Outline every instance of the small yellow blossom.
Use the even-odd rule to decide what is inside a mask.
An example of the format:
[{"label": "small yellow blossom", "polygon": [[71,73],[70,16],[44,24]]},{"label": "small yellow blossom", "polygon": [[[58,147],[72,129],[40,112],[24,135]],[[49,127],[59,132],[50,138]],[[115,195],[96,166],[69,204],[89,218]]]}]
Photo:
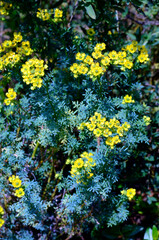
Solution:
[{"label": "small yellow blossom", "polygon": [[10,101],[16,98],[16,92],[12,89],[14,88],[9,88],[7,93],[6,94],[7,97]]},{"label": "small yellow blossom", "polygon": [[130,188],[129,190],[128,188],[126,195],[130,201],[136,194],[136,189]]},{"label": "small yellow blossom", "polygon": [[118,58],[118,53],[117,52],[113,50],[114,51],[109,52],[109,54],[108,54],[110,58],[110,59],[114,60]]},{"label": "small yellow blossom", "polygon": [[151,121],[150,117],[144,116],[143,119],[145,123],[146,127],[147,126],[149,125]]},{"label": "small yellow blossom", "polygon": [[21,186],[21,179],[20,181],[19,177],[16,177],[12,182],[13,187],[18,188]]},{"label": "small yellow blossom", "polygon": [[0,215],[3,215],[4,213],[4,208],[3,210],[2,206],[0,206]]},{"label": "small yellow blossom", "polygon": [[132,96],[127,95],[124,97],[124,101],[123,99],[122,104],[129,103],[134,103],[135,102],[132,98]]},{"label": "small yellow blossom", "polygon": [[87,34],[90,36],[96,35],[95,34],[95,32],[93,28],[90,28],[86,30]]},{"label": "small yellow blossom", "polygon": [[15,192],[15,196],[17,196],[19,198],[23,197],[25,194],[24,190],[22,189],[24,188],[18,188],[20,189],[16,189]]},{"label": "small yellow blossom", "polygon": [[94,48],[95,51],[101,51],[105,49],[106,49],[106,44],[104,43],[97,43],[95,47]]},{"label": "small yellow blossom", "polygon": [[84,164],[83,160],[81,159],[83,158],[79,158],[74,162],[74,166],[77,168],[82,168]]},{"label": "small yellow blossom", "polygon": [[131,188],[127,190],[123,190],[122,189],[121,194],[127,196],[130,201],[136,194],[136,189]]},{"label": "small yellow blossom", "polygon": [[1,217],[0,219],[0,226],[1,228],[4,224],[5,222]]},{"label": "small yellow blossom", "polygon": [[55,9],[54,17],[57,18],[62,18],[63,14],[63,11],[58,9],[59,8]]},{"label": "small yellow blossom", "polygon": [[79,51],[76,55],[76,59],[80,61],[83,61],[85,57],[85,53],[80,53]]},{"label": "small yellow blossom", "polygon": [[130,52],[131,53],[133,53],[137,51],[137,46],[133,44],[129,44],[131,45],[127,45],[126,50]]}]

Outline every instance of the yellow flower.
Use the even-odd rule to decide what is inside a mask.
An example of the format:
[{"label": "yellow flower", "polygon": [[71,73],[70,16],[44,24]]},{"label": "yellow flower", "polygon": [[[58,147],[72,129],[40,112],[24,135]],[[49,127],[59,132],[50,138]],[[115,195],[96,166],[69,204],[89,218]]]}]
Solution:
[{"label": "yellow flower", "polygon": [[15,181],[16,176],[15,175],[11,175],[13,176],[10,176],[8,180],[10,180],[8,181],[12,183],[14,179]]},{"label": "yellow flower", "polygon": [[124,66],[129,69],[131,69],[133,66],[133,62],[129,61],[130,60],[125,60],[124,62]]},{"label": "yellow flower", "polygon": [[118,136],[123,136],[123,129],[120,125],[117,130],[117,133],[120,135]]},{"label": "yellow flower", "polygon": [[87,56],[84,60],[84,62],[90,65],[93,63],[93,58],[92,58],[89,56]]},{"label": "yellow flower", "polygon": [[89,176],[88,174],[87,177],[88,179],[92,177],[94,174],[90,172],[88,172]]},{"label": "yellow flower", "polygon": [[121,141],[118,135],[117,135],[113,137],[114,144],[120,143]]},{"label": "yellow flower", "polygon": [[126,195],[130,201],[136,194],[136,189],[130,188],[129,190],[128,188]]},{"label": "yellow flower", "polygon": [[106,44],[104,43],[97,43],[95,47],[94,46],[95,53],[97,51],[101,51],[105,49],[106,48]]},{"label": "yellow flower", "polygon": [[76,63],[74,63],[70,68],[71,71],[76,74],[78,72],[78,68],[80,66]]},{"label": "yellow flower", "polygon": [[4,102],[6,105],[10,105],[11,102],[10,99],[9,100],[8,98],[4,100]]},{"label": "yellow flower", "polygon": [[103,131],[103,136],[106,137],[110,136],[111,134],[112,136],[112,132],[107,128]]},{"label": "yellow flower", "polygon": [[18,188],[20,189],[16,189],[15,193],[15,197],[16,196],[20,198],[24,196],[25,194],[25,193],[23,189],[24,188]]},{"label": "yellow flower", "polygon": [[18,176],[12,181],[12,183],[13,187],[18,188],[21,186],[21,181]]},{"label": "yellow flower", "polygon": [[91,131],[93,131],[95,129],[96,125],[95,124],[91,124],[91,123],[87,125],[87,128]]},{"label": "yellow flower", "polygon": [[13,41],[17,42],[21,42],[23,38],[22,37],[21,33],[14,32],[16,33],[12,34],[14,35],[14,40]]},{"label": "yellow flower", "polygon": [[8,48],[12,47],[12,41],[10,40],[5,40],[2,44],[3,49],[4,48]]},{"label": "yellow flower", "polygon": [[126,57],[126,52],[124,51],[120,51],[122,52],[118,52],[118,55],[120,59],[122,59]]},{"label": "yellow flower", "polygon": [[110,58],[107,56],[105,56],[101,61],[101,63],[105,66],[109,65],[110,61]]},{"label": "yellow flower", "polygon": [[92,56],[96,59],[103,57],[102,56],[102,55],[101,51],[98,51],[98,50],[94,52],[93,51]]},{"label": "yellow flower", "polygon": [[91,67],[91,74],[95,76],[96,76],[100,75],[103,71],[102,67],[99,66],[99,63],[95,63],[97,64],[92,64]]},{"label": "yellow flower", "polygon": [[0,206],[0,214],[3,215],[4,213],[4,208],[3,210],[2,206]]},{"label": "yellow flower", "polygon": [[84,160],[83,162],[82,158],[78,158],[74,163],[74,166],[77,168],[82,168],[84,164]]},{"label": "yellow flower", "polygon": [[86,31],[89,36],[91,36],[95,35],[95,32],[93,28],[90,28],[87,30]]},{"label": "yellow flower", "polygon": [[78,60],[83,61],[85,57],[85,53],[81,53],[79,52],[77,53],[75,58]]},{"label": "yellow flower", "polygon": [[49,10],[45,9],[38,8],[37,17],[43,20],[44,21],[49,20],[49,19],[51,15],[48,11]]},{"label": "yellow flower", "polygon": [[89,153],[85,151],[86,152],[83,152],[80,156],[83,158],[87,158],[91,156],[93,156],[93,154],[91,153]]},{"label": "yellow flower", "polygon": [[135,102],[132,98],[132,96],[127,95],[124,97],[124,101],[123,99],[122,104],[129,103],[134,103]]},{"label": "yellow flower", "polygon": [[114,138],[112,137],[108,137],[105,142],[107,146],[108,145],[109,146],[113,149],[114,147]]},{"label": "yellow flower", "polygon": [[22,43],[22,47],[30,47],[30,42],[28,41],[23,41]]},{"label": "yellow flower", "polygon": [[78,72],[81,74],[86,74],[88,72],[88,68],[83,64],[80,64],[78,67]]},{"label": "yellow flower", "polygon": [[124,131],[128,131],[129,127],[130,129],[130,123],[129,125],[126,121],[122,126],[122,128]]},{"label": "yellow flower", "polygon": [[98,128],[96,128],[93,132],[96,137],[100,137],[102,135],[102,131]]},{"label": "yellow flower", "polygon": [[78,128],[79,130],[83,130],[86,125],[83,121],[83,124],[82,122]]},{"label": "yellow flower", "polygon": [[0,219],[0,226],[1,228],[4,224],[5,222],[1,217]]},{"label": "yellow flower", "polygon": [[144,116],[143,119],[145,123],[146,127],[147,126],[149,125],[151,121],[150,117]]},{"label": "yellow flower", "polygon": [[138,57],[139,62],[143,63],[144,62],[148,61],[149,60],[148,55],[148,54],[141,53]]},{"label": "yellow flower", "polygon": [[114,119],[110,119],[108,123],[106,123],[109,128],[112,128],[113,127],[115,123],[115,119],[113,118]]},{"label": "yellow flower", "polygon": [[109,54],[108,54],[110,58],[110,59],[114,60],[118,58],[118,56],[117,52],[113,50],[114,51],[109,52]]},{"label": "yellow flower", "polygon": [[55,12],[54,17],[57,18],[62,18],[63,14],[63,11],[58,9],[59,8],[55,9]]},{"label": "yellow flower", "polygon": [[7,96],[9,100],[12,100],[16,98],[16,92],[14,92],[13,88],[9,88],[7,94],[6,92],[6,96]]},{"label": "yellow flower", "polygon": [[130,52],[131,53],[133,53],[137,51],[137,49],[136,45],[132,44],[126,46],[126,50]]}]

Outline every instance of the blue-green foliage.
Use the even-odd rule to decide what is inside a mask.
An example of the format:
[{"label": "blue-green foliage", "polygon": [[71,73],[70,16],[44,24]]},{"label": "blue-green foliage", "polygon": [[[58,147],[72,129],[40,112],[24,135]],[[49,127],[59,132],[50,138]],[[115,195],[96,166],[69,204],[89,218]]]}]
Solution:
[{"label": "blue-green foliage", "polygon": [[[140,166],[136,160],[138,157],[149,161],[148,157],[137,147],[143,145],[147,147],[149,143],[143,115],[149,116],[149,108],[143,101],[144,86],[139,81],[146,65],[135,61],[132,69],[121,70],[119,66],[109,66],[105,73],[95,81],[91,80],[88,73],[74,78],[69,67],[75,62],[75,54],[80,51],[90,55],[96,43],[105,42],[108,52],[114,50],[120,51],[126,42],[123,36],[125,31],[124,26],[119,26],[113,12],[122,11],[126,1],[121,1],[121,9],[119,2],[113,3],[109,1],[77,1],[77,5],[68,10],[69,14],[63,21],[58,23],[43,21],[35,16],[39,7],[45,6],[46,1],[9,1],[14,5],[11,15],[16,22],[6,19],[6,23],[9,28],[22,32],[23,40],[29,40],[34,51],[33,55],[48,62],[48,72],[43,79],[42,88],[36,88],[33,92],[22,80],[20,65],[5,70],[3,83],[0,83],[0,100],[4,101],[6,89],[11,86],[18,93],[13,105],[7,106],[0,102],[0,204],[4,209],[4,216],[5,224],[0,230],[0,239],[13,240],[33,240],[60,239],[62,234],[66,234],[70,237],[77,235],[82,238],[80,234],[89,229],[100,229],[119,225],[127,219],[129,214],[128,207],[128,198],[121,194],[121,190],[129,188],[139,188],[134,179],[141,172],[142,176],[148,175],[151,169],[151,163],[148,162],[146,170],[140,170]],[[85,127],[82,131],[78,128],[82,122],[88,122],[96,111],[108,120],[115,118],[122,124],[126,122],[130,124],[130,129],[121,137],[121,141],[112,150],[105,142],[104,138],[97,139],[92,132]],[[91,170],[94,175],[90,178],[84,177],[82,182],[78,181],[70,174],[71,166],[83,151],[91,153],[96,164]],[[81,37],[75,39],[74,28],[78,28],[76,20],[76,8],[85,13],[85,7],[91,4],[101,11],[96,11],[97,22],[93,21],[85,16],[86,26],[95,28],[95,36],[89,37],[83,23],[83,17],[80,21],[81,28],[77,35],[81,32]],[[19,176],[22,182],[21,186],[25,193],[22,197],[15,196],[15,189],[9,179],[13,175]],[[132,96],[136,103],[122,104],[123,99],[127,94]],[[125,174],[128,165],[131,177]],[[56,2],[52,7],[57,8],[61,1]],[[107,9],[112,9],[107,17]],[[108,34],[108,30],[112,30],[112,35]],[[19,31],[14,24],[19,25]],[[75,15],[75,22],[71,23]],[[139,169],[136,174],[134,168]],[[66,8],[63,13],[66,17]],[[140,2],[134,0],[133,3]]]},{"label": "blue-green foliage", "polygon": [[[67,233],[71,233],[74,224],[81,221],[80,229],[85,222],[96,224],[103,224],[107,223],[107,226],[113,226],[127,219],[128,214],[127,205],[120,192],[115,190],[115,185],[120,176],[120,166],[122,169],[122,162],[131,156],[138,143],[143,142],[149,143],[145,133],[145,128],[143,118],[145,107],[138,103],[125,105],[122,104],[123,97],[119,97],[113,98],[109,97],[99,98],[98,93],[96,93],[89,88],[85,90],[82,101],[72,101],[66,97],[67,87],[59,81],[58,82],[54,72],[44,78],[44,87],[31,93],[21,98],[19,104],[19,109],[16,115],[9,115],[7,120],[15,123],[11,128],[9,123],[6,131],[5,123],[5,119],[1,114],[1,129],[0,136],[2,147],[2,151],[0,165],[3,170],[3,175],[1,178],[1,191],[4,191],[5,184],[5,193],[12,198],[14,191],[12,186],[8,181],[8,177],[15,173],[21,178],[25,191],[25,197],[18,199],[10,200],[9,206],[9,210],[12,214],[12,225],[18,218],[23,226],[30,226],[45,233],[48,229],[42,224],[47,215],[47,210],[51,203],[50,200],[41,199],[46,184],[47,186],[45,192],[50,197],[57,181],[49,180],[53,187],[47,185],[47,181],[44,185],[42,180],[49,179],[49,173],[52,169],[50,161],[45,161],[40,153],[42,150],[46,160],[50,153],[49,149],[54,148],[54,152],[63,151],[64,155],[75,160],[84,151],[89,151],[94,153],[94,158],[96,165],[93,169],[93,178],[86,180],[86,184],[76,183],[75,179],[69,176],[63,177],[62,181],[57,185],[60,193],[64,188],[66,192],[58,205],[56,209],[56,214],[61,220],[62,226]],[[108,119],[116,117],[121,123],[127,122],[131,125],[130,129],[121,140],[121,144],[112,150],[106,145],[102,139],[98,148],[97,141],[93,136],[91,132],[86,129],[80,132],[77,128],[83,122],[87,122],[94,112],[98,112]],[[32,156],[34,150],[36,149],[37,142],[41,148],[37,147],[36,158]],[[52,158],[58,159],[58,155]],[[32,170],[37,167],[36,172]],[[102,213],[98,210],[102,208]],[[42,158],[42,162],[39,166],[39,164]],[[30,233],[27,232],[29,238]],[[41,187],[43,185],[43,192]]]}]

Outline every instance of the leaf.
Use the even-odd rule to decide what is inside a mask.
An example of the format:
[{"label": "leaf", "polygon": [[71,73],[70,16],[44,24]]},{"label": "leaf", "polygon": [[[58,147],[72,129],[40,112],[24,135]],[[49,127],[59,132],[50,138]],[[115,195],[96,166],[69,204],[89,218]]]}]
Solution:
[{"label": "leaf", "polygon": [[143,3],[141,1],[137,0],[133,0],[133,3],[137,6],[139,6]]},{"label": "leaf", "polygon": [[90,5],[84,8],[86,9],[88,15],[93,19],[96,19],[96,15],[94,10],[92,6],[93,5]]},{"label": "leaf", "polygon": [[158,236],[159,236],[157,228],[155,225],[153,225],[152,230],[152,232],[153,240],[158,240]]},{"label": "leaf", "polygon": [[125,237],[131,237],[135,235],[144,229],[142,228],[144,227],[133,225],[127,225],[122,228],[122,232]]},{"label": "leaf", "polygon": [[152,233],[152,229],[151,228],[147,228],[147,229],[144,235],[144,240],[153,240]]},{"label": "leaf", "polygon": [[129,32],[127,34],[132,40],[136,40],[136,36],[133,34]]},{"label": "leaf", "polygon": [[122,13],[126,12],[124,11],[126,10],[121,7],[116,5],[112,6],[114,7],[114,9]]}]

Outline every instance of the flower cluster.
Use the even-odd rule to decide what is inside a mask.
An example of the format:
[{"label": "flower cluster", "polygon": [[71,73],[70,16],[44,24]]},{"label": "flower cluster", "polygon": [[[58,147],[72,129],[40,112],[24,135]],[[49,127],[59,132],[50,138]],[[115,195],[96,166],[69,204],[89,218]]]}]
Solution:
[{"label": "flower cluster", "polygon": [[122,104],[129,103],[135,103],[135,102],[132,98],[132,96],[126,95],[123,100],[122,103]]},{"label": "flower cluster", "polygon": [[148,126],[149,125],[151,121],[150,117],[144,116],[143,119],[146,126]]},{"label": "flower cluster", "polygon": [[20,198],[24,196],[25,194],[25,193],[22,187],[21,186],[21,179],[20,181],[19,176],[11,175],[13,176],[9,177],[9,182],[13,184],[11,185],[15,188],[17,188],[15,191],[15,196],[19,197]]},{"label": "flower cluster", "polygon": [[110,65],[114,65],[119,66],[121,70],[125,71],[126,69],[130,69],[132,68],[134,64],[134,60],[137,56],[133,54],[136,52],[139,54],[138,58],[137,58],[140,63],[145,63],[149,60],[147,51],[145,47],[143,45],[142,47],[137,44],[137,42],[133,42],[132,44],[128,45],[124,48],[122,48],[122,51],[117,52],[113,50],[113,51],[103,53],[102,51],[106,49],[106,44],[104,43],[97,43],[91,55],[93,56],[86,55],[85,53],[79,52],[76,55],[76,60],[80,61],[80,63],[73,63],[73,64],[70,68],[70,69],[73,73],[75,78],[82,74],[86,74],[93,80],[95,80],[106,72],[106,70]]},{"label": "flower cluster", "polygon": [[6,16],[9,14],[8,10],[12,7],[12,4],[2,1],[0,1],[0,14]]},{"label": "flower cluster", "polygon": [[54,21],[57,22],[61,21],[63,19],[61,19],[63,15],[63,11],[58,9],[59,8],[55,9],[54,16]]},{"label": "flower cluster", "polygon": [[[0,52],[2,55],[0,58],[0,70],[4,70],[7,67],[12,67],[16,65],[20,60],[21,59],[25,56],[29,56],[33,51],[30,47],[30,42],[28,41],[22,41],[23,38],[22,37],[21,33],[16,33],[15,31],[14,36],[14,37],[12,41],[10,40],[5,40],[0,47]],[[12,50],[15,49],[15,51]]]},{"label": "flower cluster", "polygon": [[45,64],[44,66],[44,61],[36,58],[31,58],[33,59],[30,59],[22,65],[21,71],[22,73],[23,81],[27,84],[32,84],[31,88],[33,91],[36,87],[40,88],[42,85],[42,78],[40,77],[44,76],[44,70],[47,69],[47,65]]},{"label": "flower cluster", "polygon": [[6,92],[6,97],[7,97],[4,101],[5,104],[8,105],[12,102],[11,101],[15,99],[16,97],[16,92],[12,89],[14,88],[9,88],[7,94]]},{"label": "flower cluster", "polygon": [[139,47],[140,51],[140,55],[138,57],[138,61],[141,63],[147,63],[145,62],[149,61],[148,53],[146,48],[143,44],[143,46]]},{"label": "flower cluster", "polygon": [[71,168],[71,172],[70,170],[71,176],[76,178],[76,181],[77,183],[84,182],[84,178],[88,178],[88,179],[92,177],[93,175],[93,173],[91,171],[92,167],[96,166],[96,164],[93,158],[92,159],[93,154],[92,153],[84,152],[80,155],[80,158],[76,159]]},{"label": "flower cluster", "polygon": [[50,10],[38,8],[37,15],[37,17],[43,20],[44,21],[46,21],[52,18],[53,12],[54,14],[53,22],[54,20],[54,22],[58,22],[61,21],[63,15],[63,11],[58,9],[57,7],[55,10],[51,9]]},{"label": "flower cluster", "polygon": [[2,206],[0,206],[0,229],[2,227],[5,222],[2,217],[2,216],[4,213],[4,208],[3,210]]},{"label": "flower cluster", "polygon": [[98,137],[102,137],[102,136],[106,138],[105,143],[113,149],[115,145],[121,142],[120,138],[118,137],[122,137],[124,135],[124,131],[128,131],[130,127],[130,124],[126,123],[128,122],[125,122],[121,125],[120,121],[114,118],[107,121],[105,117],[101,117],[103,116],[99,113],[95,112],[94,116],[89,119],[90,122],[82,123],[81,124],[78,128],[79,130],[83,130],[85,126],[86,127],[87,127],[89,131],[92,131],[95,136]]},{"label": "flower cluster", "polygon": [[44,21],[45,21],[49,20],[52,14],[53,14],[53,10],[52,8],[49,12],[47,9],[44,9],[38,8],[37,15],[37,17],[43,20]]},{"label": "flower cluster", "polygon": [[136,194],[136,189],[131,188],[127,190],[122,190],[121,193],[122,195],[126,195],[130,201]]}]

